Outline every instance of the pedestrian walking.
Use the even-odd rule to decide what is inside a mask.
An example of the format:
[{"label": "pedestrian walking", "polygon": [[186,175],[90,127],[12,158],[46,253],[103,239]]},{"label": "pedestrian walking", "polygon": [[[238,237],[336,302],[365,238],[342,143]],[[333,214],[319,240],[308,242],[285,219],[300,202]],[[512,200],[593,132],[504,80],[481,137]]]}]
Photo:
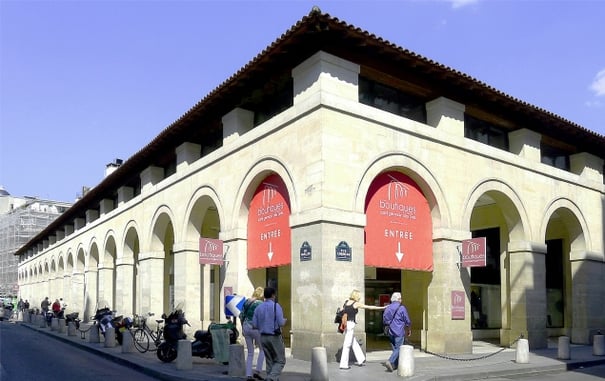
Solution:
[{"label": "pedestrian walking", "polygon": [[388,360],[382,364],[391,372],[392,372],[398,368],[400,347],[404,344],[405,337],[411,335],[411,322],[406,308],[403,304],[401,294],[400,292],[394,292],[391,297],[391,303],[387,306],[383,316],[383,325],[388,326],[388,332],[390,344],[391,344],[392,352]]},{"label": "pedestrian walking", "polygon": [[[259,373],[262,369],[263,363],[265,358],[261,343],[260,331],[252,326],[252,322],[256,308],[262,304],[263,302],[264,289],[261,287],[257,287],[250,298],[245,301],[241,315],[242,313],[242,329],[246,344],[247,351],[246,374],[248,381],[252,381],[255,379],[262,379]],[[259,354],[257,358],[256,369],[255,373],[252,372],[252,368],[255,349],[257,345],[259,349]]]},{"label": "pedestrian walking", "polygon": [[255,309],[252,322],[252,326],[260,331],[261,336],[260,340],[266,361],[267,381],[278,381],[281,373],[286,363],[285,351],[285,347],[282,335],[282,328],[286,323],[287,319],[284,318],[282,307],[275,301],[276,293],[275,289],[271,287],[264,288],[264,302]]},{"label": "pedestrian walking", "polygon": [[347,315],[346,327],[344,333],[343,347],[339,366],[341,370],[346,370],[350,369],[349,360],[349,354],[352,347],[356,360],[355,364],[359,366],[365,366],[365,356],[358,342],[354,336],[354,329],[356,325],[356,316],[359,309],[378,310],[383,310],[387,307],[372,306],[364,304],[360,302],[361,295],[359,290],[354,289],[347,300],[344,305],[344,311]]}]

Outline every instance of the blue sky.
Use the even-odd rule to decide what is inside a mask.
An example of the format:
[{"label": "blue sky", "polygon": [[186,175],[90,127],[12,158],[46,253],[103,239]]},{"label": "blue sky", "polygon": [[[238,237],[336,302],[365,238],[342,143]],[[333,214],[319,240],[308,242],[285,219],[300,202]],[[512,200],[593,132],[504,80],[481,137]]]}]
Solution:
[{"label": "blue sky", "polygon": [[511,96],[544,109],[605,136],[605,0],[562,1],[480,0],[428,1],[286,1],[141,1],[22,1],[0,0],[0,184],[14,196],[33,196],[62,201],[73,201],[83,186],[94,186],[102,180],[106,164],[117,158],[128,159],[211,91],[236,72],[317,5],[322,11],[439,63],[467,74]]}]

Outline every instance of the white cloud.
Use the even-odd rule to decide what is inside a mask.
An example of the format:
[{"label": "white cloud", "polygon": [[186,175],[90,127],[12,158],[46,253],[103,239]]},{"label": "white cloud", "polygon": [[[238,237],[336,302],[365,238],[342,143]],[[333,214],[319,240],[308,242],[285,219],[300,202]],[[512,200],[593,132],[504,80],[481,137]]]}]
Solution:
[{"label": "white cloud", "polygon": [[594,91],[597,96],[601,96],[605,95],[605,69],[604,69],[600,71],[599,71],[595,77],[591,85],[590,84],[590,89]]},{"label": "white cloud", "polygon": [[478,0],[450,0],[452,4],[452,8],[456,9],[459,8],[460,8],[477,3],[480,1]]}]

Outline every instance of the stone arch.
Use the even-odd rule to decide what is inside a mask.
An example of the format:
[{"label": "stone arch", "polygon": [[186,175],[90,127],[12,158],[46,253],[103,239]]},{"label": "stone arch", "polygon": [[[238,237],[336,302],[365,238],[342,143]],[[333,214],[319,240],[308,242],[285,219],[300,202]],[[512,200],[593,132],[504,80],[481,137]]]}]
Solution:
[{"label": "stone arch", "polygon": [[470,227],[471,216],[476,206],[485,204],[494,203],[500,205],[503,216],[507,223],[511,241],[522,241],[533,238],[527,212],[517,192],[505,182],[499,179],[492,179],[482,181],[473,187],[469,193],[468,197],[463,204],[463,212],[460,226],[466,228]]},{"label": "stone arch", "polygon": [[541,223],[539,233],[541,237],[546,237],[549,223],[555,218],[559,220],[569,232],[571,240],[571,250],[576,252],[583,251],[591,251],[590,229],[582,212],[578,206],[572,201],[566,198],[558,198],[550,202],[547,206],[543,215],[543,219]]},{"label": "stone arch", "polygon": [[98,274],[98,301],[104,301],[109,305],[115,305],[116,289],[116,270],[117,250],[116,235],[113,230],[109,230],[106,234],[104,241],[103,248],[99,255]]},{"label": "stone arch", "polygon": [[[186,208],[185,217],[180,241],[187,241],[196,242],[202,236],[211,238],[210,233],[216,231],[216,237],[221,230],[220,222],[224,220],[225,212],[215,189],[208,186],[204,186],[197,190],[190,199]],[[216,214],[216,219],[220,224],[217,226],[208,226],[204,229],[204,222],[208,212],[212,212]]]},{"label": "stone arch", "polygon": [[296,214],[299,210],[297,192],[291,171],[280,161],[277,158],[268,156],[263,158],[252,164],[239,185],[233,211],[230,215],[232,219],[229,224],[234,228],[247,230],[248,206],[257,188],[262,180],[271,174],[275,173],[281,178],[285,185],[290,199],[290,206],[291,214]]}]

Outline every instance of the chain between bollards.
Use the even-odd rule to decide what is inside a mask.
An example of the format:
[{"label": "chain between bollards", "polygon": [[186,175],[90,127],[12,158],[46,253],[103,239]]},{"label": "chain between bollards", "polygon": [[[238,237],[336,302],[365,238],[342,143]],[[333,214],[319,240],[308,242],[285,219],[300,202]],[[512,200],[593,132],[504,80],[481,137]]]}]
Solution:
[{"label": "chain between bollards", "polygon": [[[427,350],[423,350],[425,353],[433,355],[444,359],[458,361],[472,361],[484,359],[491,357],[503,351],[508,348],[501,348],[495,352],[480,356],[472,358],[459,358],[451,356],[443,355],[435,353],[432,352]],[[524,337],[523,334],[519,334],[521,335],[509,344],[509,348],[519,341],[521,339]]]}]

